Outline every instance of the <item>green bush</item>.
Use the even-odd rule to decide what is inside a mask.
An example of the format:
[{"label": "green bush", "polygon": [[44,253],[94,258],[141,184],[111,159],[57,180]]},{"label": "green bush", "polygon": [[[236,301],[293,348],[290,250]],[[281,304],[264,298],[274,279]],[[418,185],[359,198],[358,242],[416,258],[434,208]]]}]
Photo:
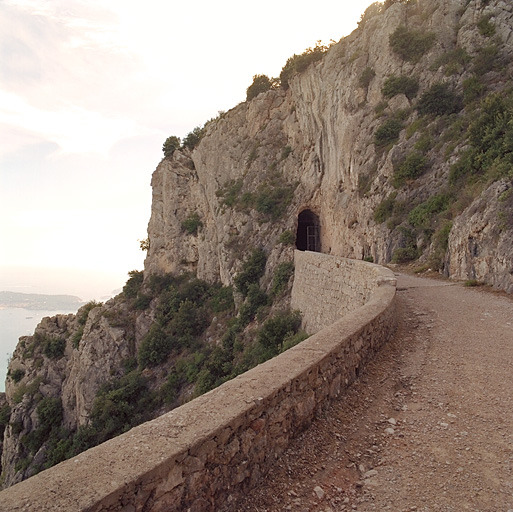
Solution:
[{"label": "green bush", "polygon": [[183,141],[182,146],[191,150],[195,148],[199,143],[203,137],[205,135],[206,131],[205,127],[196,126],[191,132],[189,132]]},{"label": "green bush", "polygon": [[391,98],[398,94],[405,94],[409,100],[413,99],[417,94],[419,87],[419,82],[417,78],[404,75],[392,75],[386,79],[383,85],[382,92],[383,96],[387,98]]},{"label": "green bush", "polygon": [[203,225],[198,213],[194,212],[189,215],[182,223],[181,226],[182,230],[192,235],[196,235],[198,231]]},{"label": "green bush", "polygon": [[394,170],[392,181],[393,186],[396,188],[402,187],[406,181],[418,178],[425,170],[427,166],[427,160],[422,154],[414,152],[409,154]]},{"label": "green bush", "polygon": [[260,307],[268,305],[268,299],[267,294],[261,290],[257,284],[253,283],[248,288],[248,292],[244,303],[240,309],[238,318],[239,322],[239,327],[244,327],[250,323],[255,317]]},{"label": "green bush", "polygon": [[166,335],[160,325],[153,324],[148,333],[143,339],[139,348],[138,356],[139,368],[153,367],[163,363],[171,352],[174,344],[174,340]]},{"label": "green bush", "polygon": [[212,311],[215,313],[231,310],[234,308],[233,288],[230,286],[226,287],[222,287],[216,288],[212,295],[211,302]]},{"label": "green bush", "polygon": [[25,373],[24,369],[18,368],[14,370],[9,370],[7,375],[13,380],[13,382],[17,383],[24,377]]},{"label": "green bush", "polygon": [[422,94],[417,105],[417,109],[420,115],[429,115],[427,114],[438,116],[447,115],[459,112],[463,107],[462,98],[446,83],[436,83]]},{"label": "green bush", "polygon": [[293,188],[286,186],[275,187],[269,186],[263,186],[259,191],[255,198],[255,209],[260,213],[271,220],[275,221],[282,217],[292,200],[293,196]]},{"label": "green bush", "polygon": [[78,441],[87,445],[94,439],[94,444],[98,444],[124,432],[150,418],[154,405],[155,396],[148,387],[146,378],[138,371],[133,371],[123,377],[112,380],[101,387],[94,401],[91,413],[91,430],[81,432],[81,439],[74,440],[78,445]]},{"label": "green bush", "polygon": [[294,245],[296,241],[296,237],[294,233],[290,230],[286,230],[280,234],[279,240],[279,244],[280,243],[284,245]]},{"label": "green bush", "polygon": [[272,80],[266,75],[254,75],[252,84],[247,88],[246,100],[249,101],[251,100],[260,94],[268,91],[272,88],[273,84]]},{"label": "green bush", "polygon": [[376,146],[381,147],[385,146],[396,141],[399,137],[401,131],[403,127],[399,121],[395,119],[389,119],[379,126],[375,132],[374,137],[374,142]]},{"label": "green bush", "polygon": [[3,436],[6,428],[8,424],[9,425],[11,413],[11,409],[9,405],[7,404],[6,404],[1,407],[0,408],[0,439],[4,440],[3,439]]},{"label": "green bush", "polygon": [[234,283],[238,291],[245,296],[247,295],[250,284],[258,284],[260,278],[264,275],[267,258],[263,250],[259,249],[255,249],[247,260],[243,265],[241,272],[234,278]]},{"label": "green bush", "polygon": [[386,221],[393,214],[395,202],[397,195],[396,191],[391,194],[379,204],[374,213],[374,219],[376,223],[382,223]]},{"label": "green bush", "polygon": [[78,311],[77,318],[78,324],[81,326],[85,325],[86,322],[90,311],[95,308],[103,305],[101,304],[103,303],[92,300],[93,301],[90,301],[86,304]]},{"label": "green bush", "polygon": [[272,353],[275,354],[279,353],[286,338],[297,333],[301,324],[301,318],[298,312],[281,312],[266,321],[263,325],[258,334],[258,341],[261,345]]},{"label": "green bush", "polygon": [[216,196],[224,198],[221,204],[223,204],[229,207],[234,207],[236,204],[239,198],[243,183],[241,179],[236,181],[235,180],[231,180],[227,183],[220,189],[216,192]]},{"label": "green bush", "polygon": [[293,274],[294,274],[294,266],[293,262],[281,262],[276,268],[271,289],[271,294],[274,296],[278,295],[284,290]]},{"label": "green bush", "polygon": [[447,76],[456,74],[465,71],[471,61],[471,57],[464,48],[457,47],[450,51],[445,52],[436,59],[430,68],[433,71],[437,71],[441,66],[445,66],[445,73]]},{"label": "green bush", "polygon": [[432,225],[433,216],[444,211],[449,207],[450,199],[448,195],[444,194],[438,194],[433,196],[413,209],[411,211],[408,216],[408,222],[415,227],[427,229]]},{"label": "green bush", "polygon": [[315,47],[306,49],[301,55],[294,55],[288,59],[280,74],[280,83],[282,88],[287,89],[289,86],[290,79],[297,73],[301,73],[307,69],[309,65],[322,59],[329,47],[323,45],[318,41]]},{"label": "green bush", "polygon": [[454,184],[471,178],[475,180],[481,177],[488,181],[513,176],[513,93],[508,95],[500,94],[489,95],[483,102],[480,113],[469,126],[467,134],[470,147],[461,156],[457,163],[452,166],[449,178],[450,183]]},{"label": "green bush", "polygon": [[175,150],[179,149],[181,144],[180,138],[175,136],[171,136],[166,139],[166,140],[163,145],[162,149],[165,156],[166,157],[171,157]]},{"label": "green bush", "polygon": [[496,29],[494,25],[490,20],[492,15],[488,14],[488,15],[483,16],[477,21],[477,26],[481,35],[487,37],[491,37],[496,34]]},{"label": "green bush", "polygon": [[473,76],[468,78],[463,81],[463,99],[465,106],[480,98],[483,96],[486,90],[486,87],[477,76]]},{"label": "green bush", "polygon": [[440,270],[443,266],[444,258],[448,248],[449,235],[452,228],[452,222],[447,220],[443,224],[433,235],[433,250],[429,258],[429,266],[434,270]]},{"label": "green bush", "polygon": [[144,275],[143,271],[132,270],[128,272],[129,278],[123,288],[123,294],[128,298],[136,298],[139,291],[143,283]]},{"label": "green bush", "polygon": [[152,300],[152,297],[148,295],[143,294],[139,294],[134,303],[134,309],[139,310],[145,310],[149,307]]},{"label": "green bush", "polygon": [[415,30],[409,30],[406,26],[401,25],[390,35],[389,42],[390,46],[394,52],[404,60],[415,63],[419,61],[423,55],[431,49],[435,41],[435,34],[429,32],[427,33]]},{"label": "green bush", "polygon": [[499,57],[499,49],[496,44],[492,44],[485,47],[480,48],[477,54],[474,58],[473,66],[473,70],[476,75],[481,76],[491,71],[498,69],[500,64]]},{"label": "green bush", "polygon": [[38,420],[38,426],[21,438],[21,444],[26,447],[31,454],[35,454],[44,443],[61,424],[63,417],[62,403],[60,398],[44,397],[39,403],[36,409]]},{"label": "green bush", "polygon": [[53,359],[58,359],[64,356],[65,349],[66,345],[66,341],[64,338],[56,337],[44,337],[43,344],[43,352],[48,358]]},{"label": "green bush", "polygon": [[375,72],[373,68],[369,67],[367,67],[362,73],[359,78],[359,86],[366,89],[370,84],[370,83],[375,76]]}]

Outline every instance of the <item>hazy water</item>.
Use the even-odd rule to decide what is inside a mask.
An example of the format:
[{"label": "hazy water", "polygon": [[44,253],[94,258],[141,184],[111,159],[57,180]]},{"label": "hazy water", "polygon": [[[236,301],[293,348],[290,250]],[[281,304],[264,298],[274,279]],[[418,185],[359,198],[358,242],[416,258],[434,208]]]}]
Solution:
[{"label": "hazy water", "polygon": [[5,381],[7,370],[8,359],[13,352],[18,342],[19,337],[33,334],[35,328],[42,318],[48,316],[54,316],[60,313],[76,313],[76,309],[72,310],[47,311],[41,310],[29,310],[21,308],[6,308],[0,310],[0,391],[5,391]]}]

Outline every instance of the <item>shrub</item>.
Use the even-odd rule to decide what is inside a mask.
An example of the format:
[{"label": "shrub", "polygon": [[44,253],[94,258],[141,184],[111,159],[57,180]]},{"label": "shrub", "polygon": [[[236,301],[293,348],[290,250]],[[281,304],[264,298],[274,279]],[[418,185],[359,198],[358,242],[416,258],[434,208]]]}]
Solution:
[{"label": "shrub", "polygon": [[486,87],[477,76],[473,76],[468,78],[463,81],[463,99],[465,106],[477,99],[481,98],[484,94],[486,90]]},{"label": "shrub", "polygon": [[399,121],[395,119],[389,119],[378,127],[374,135],[374,139],[375,145],[381,147],[389,144],[396,141],[399,137],[399,135],[403,127]]},{"label": "shrub", "polygon": [[191,132],[187,134],[183,141],[182,146],[191,150],[195,148],[199,143],[204,135],[206,131],[205,127],[196,126]]},{"label": "shrub", "polygon": [[102,386],[97,394],[91,411],[92,431],[82,433],[81,442],[90,443],[93,436],[94,443],[98,444],[104,441],[124,432],[148,419],[153,408],[154,395],[148,388],[146,379],[139,371],[133,371],[118,379],[114,379]]},{"label": "shrub", "polygon": [[247,295],[250,284],[257,284],[261,277],[264,275],[267,258],[263,250],[259,249],[255,249],[249,258],[243,265],[241,272],[235,277],[234,282],[237,290],[245,296]]},{"label": "shrub", "polygon": [[280,79],[281,87],[285,89],[289,88],[289,80],[296,74],[305,71],[309,65],[322,59],[329,47],[323,45],[318,41],[315,47],[306,49],[301,55],[294,55],[288,59],[280,74]]},{"label": "shrub", "polygon": [[438,194],[433,196],[413,209],[408,216],[408,221],[412,226],[426,229],[431,226],[433,216],[446,210],[449,206],[449,197],[445,194]]},{"label": "shrub", "polygon": [[266,92],[272,88],[273,83],[267,75],[254,75],[252,84],[247,88],[246,100],[249,101],[251,100],[260,94]]},{"label": "shrub", "polygon": [[157,324],[153,324],[149,332],[143,339],[139,348],[138,357],[139,367],[142,368],[157,366],[166,360],[172,349],[174,340],[167,336],[161,327]]},{"label": "shrub", "polygon": [[452,50],[444,53],[438,57],[430,67],[431,71],[437,71],[441,66],[445,66],[445,75],[451,75],[465,71],[471,59],[471,58],[464,48],[457,47]]},{"label": "shrub", "polygon": [[241,306],[238,317],[240,326],[244,327],[253,320],[260,307],[264,306],[268,304],[268,299],[267,294],[261,290],[258,285],[259,284],[254,283],[248,286],[248,291],[245,303]]},{"label": "shrub", "polygon": [[265,322],[258,334],[258,342],[272,353],[277,354],[282,346],[285,339],[297,333],[301,324],[301,318],[299,312],[282,312],[277,314]]},{"label": "shrub", "polygon": [[6,404],[1,407],[0,408],[0,437],[3,441],[3,437],[5,429],[9,423],[11,414],[11,407],[7,404]]},{"label": "shrub", "polygon": [[481,35],[487,37],[491,37],[496,34],[496,29],[494,25],[490,20],[491,16],[490,14],[481,17],[477,22],[477,26]]},{"label": "shrub", "polygon": [[230,207],[234,207],[238,200],[242,187],[243,183],[241,179],[236,181],[235,180],[231,180],[227,183],[220,189],[216,193],[216,197],[222,197],[223,201],[220,203]]},{"label": "shrub", "polygon": [[427,161],[425,157],[419,153],[410,153],[394,170],[392,181],[393,186],[396,188],[400,188],[408,180],[412,180],[417,178],[426,170]]},{"label": "shrub", "polygon": [[128,272],[129,278],[123,288],[123,294],[128,298],[135,298],[137,295],[143,283],[144,275],[143,271],[132,270]]},{"label": "shrub", "polygon": [[43,352],[48,358],[53,359],[57,359],[61,358],[64,354],[66,345],[66,341],[64,338],[56,337],[45,337],[43,341]]},{"label": "shrub", "polygon": [[404,75],[397,76],[393,75],[386,79],[383,85],[382,92],[383,96],[387,98],[391,98],[398,94],[405,94],[409,100],[413,99],[417,94],[419,87],[419,82],[417,78]]},{"label": "shrub", "polygon": [[278,265],[275,272],[271,289],[271,294],[275,296],[280,294],[284,290],[293,274],[294,274],[294,266],[293,262],[283,262]]},{"label": "shrub", "polygon": [[372,18],[378,15],[382,12],[382,7],[383,7],[381,2],[375,2],[370,4],[362,14],[358,23],[358,28],[362,27]]},{"label": "shrub", "polygon": [[284,213],[290,204],[293,197],[293,191],[292,187],[285,186],[277,187],[265,186],[260,189],[255,199],[255,209],[266,217],[274,221],[280,218]]},{"label": "shrub", "polygon": [[191,235],[196,235],[198,231],[203,225],[202,221],[201,221],[198,212],[193,212],[182,222],[181,226],[182,230]]},{"label": "shrub", "polygon": [[426,33],[415,30],[409,30],[406,26],[401,25],[390,35],[389,42],[390,46],[394,52],[404,60],[415,63],[419,61],[423,55],[431,49],[435,40],[435,34],[431,33]]},{"label": "shrub", "polygon": [[452,228],[452,221],[445,221],[441,228],[436,231],[433,236],[433,251],[429,258],[429,265],[435,270],[440,270],[443,265],[443,261],[448,248],[448,241],[450,232]]},{"label": "shrub", "polygon": [[379,204],[374,213],[374,219],[376,223],[382,223],[386,221],[392,214],[394,210],[395,200],[398,194],[395,192],[391,194]]},{"label": "shrub", "polygon": [[416,242],[416,236],[414,231],[405,227],[399,227],[398,229],[401,236],[400,247],[395,250],[392,259],[392,263],[405,263],[409,261],[415,260],[418,256],[418,250]]},{"label": "shrub", "polygon": [[233,290],[231,286],[226,287],[220,287],[216,288],[212,295],[211,302],[212,311],[217,313],[233,309],[234,305]]},{"label": "shrub", "polygon": [[449,179],[451,184],[470,177],[476,178],[481,176],[493,180],[512,176],[513,160],[513,95],[507,96],[494,94],[488,96],[483,102],[480,115],[470,124],[467,133],[471,147],[464,152],[457,163],[451,169]]},{"label": "shrub", "polygon": [[139,310],[145,310],[149,307],[152,300],[152,297],[148,295],[142,294],[140,294],[137,298],[134,303],[134,309]]},{"label": "shrub", "polygon": [[171,157],[175,150],[179,149],[180,147],[181,142],[179,137],[173,136],[169,136],[166,140],[163,145],[162,149],[165,156],[166,157]]},{"label": "shrub", "polygon": [[78,311],[77,318],[78,323],[80,326],[84,326],[87,320],[90,311],[95,308],[103,305],[101,304],[103,303],[93,300],[91,301],[90,301],[86,304]]},{"label": "shrub", "polygon": [[295,234],[290,230],[286,230],[280,234],[279,240],[279,244],[280,243],[284,245],[294,245],[296,240]]},{"label": "shrub", "polygon": [[359,83],[360,87],[364,88],[368,88],[369,85],[371,81],[374,77],[375,76],[375,72],[371,67],[367,67],[362,73],[359,78]]},{"label": "shrub", "polygon": [[498,68],[499,64],[499,49],[496,43],[488,46],[480,48],[477,54],[474,58],[473,69],[474,73],[479,76],[485,75],[485,74]]},{"label": "shrub", "polygon": [[15,383],[17,383],[24,377],[25,373],[24,369],[18,368],[13,370],[9,370],[8,375]]},{"label": "shrub", "polygon": [[453,114],[459,112],[463,106],[461,97],[455,93],[453,89],[446,83],[436,83],[423,93],[418,102],[417,109],[420,115],[425,115],[429,114],[437,116]]}]

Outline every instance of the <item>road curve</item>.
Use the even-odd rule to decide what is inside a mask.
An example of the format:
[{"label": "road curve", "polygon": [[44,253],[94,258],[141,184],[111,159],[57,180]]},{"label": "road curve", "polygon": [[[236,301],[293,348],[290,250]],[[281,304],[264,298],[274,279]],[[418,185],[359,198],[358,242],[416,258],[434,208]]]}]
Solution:
[{"label": "road curve", "polygon": [[345,395],[296,440],[257,489],[249,494],[243,503],[229,505],[223,510],[274,511],[379,511],[458,512],[462,511],[497,512],[513,512],[513,298],[453,283],[398,274],[398,306],[400,318],[397,334],[392,342],[386,346]]}]

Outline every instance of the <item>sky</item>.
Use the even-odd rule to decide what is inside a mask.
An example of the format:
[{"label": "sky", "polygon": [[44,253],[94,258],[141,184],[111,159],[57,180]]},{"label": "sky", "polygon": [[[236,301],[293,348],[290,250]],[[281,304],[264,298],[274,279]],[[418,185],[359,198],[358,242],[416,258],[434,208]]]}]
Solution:
[{"label": "sky", "polygon": [[68,293],[89,300],[107,295],[124,284],[128,271],[143,268],[144,255],[137,240],[145,239],[151,204],[151,174],[162,158],[162,143],[169,135],[186,136],[192,129],[245,100],[246,90],[255,74],[278,76],[288,57],[322,41],[338,40],[356,28],[360,16],[373,0],[319,0],[315,2],[263,0],[252,3],[229,0],[184,2],[157,0],[134,2],[123,0],[0,0],[0,289],[41,293]]}]

